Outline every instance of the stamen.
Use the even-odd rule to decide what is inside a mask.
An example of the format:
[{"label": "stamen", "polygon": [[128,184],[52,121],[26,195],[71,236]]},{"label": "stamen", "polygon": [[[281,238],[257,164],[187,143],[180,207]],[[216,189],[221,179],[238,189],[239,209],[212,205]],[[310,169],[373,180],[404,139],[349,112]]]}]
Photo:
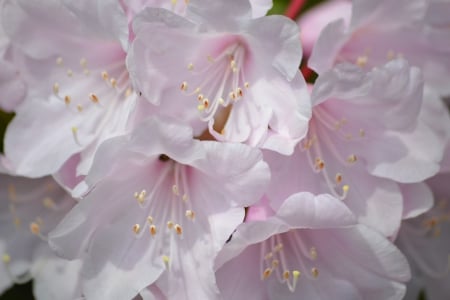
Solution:
[{"label": "stamen", "polygon": [[56,60],[56,64],[60,66],[63,64],[63,60],[62,57],[58,57]]},{"label": "stamen", "polygon": [[83,67],[81,68],[86,68],[87,64],[87,59],[85,58],[81,58],[80,61],[80,65]]},{"label": "stamen", "polygon": [[244,85],[244,87],[248,89],[250,85],[249,82],[245,82]]},{"label": "stamen", "polygon": [[262,276],[262,280],[264,280],[268,278],[272,273],[272,269],[268,268],[266,268],[263,273]]},{"label": "stamen", "polygon": [[167,255],[163,255],[162,258],[163,261],[166,266],[167,269],[169,266],[170,259]]},{"label": "stamen", "polygon": [[49,208],[53,208],[55,206],[55,202],[49,197],[47,197],[43,199],[43,203],[44,207]]},{"label": "stamen", "polygon": [[316,260],[318,255],[317,256],[317,251],[315,247],[312,247],[310,250],[310,256],[312,260]]},{"label": "stamen", "polygon": [[182,199],[185,203],[186,202],[188,201],[188,195],[187,194],[183,194]]},{"label": "stamen", "polygon": [[180,235],[182,234],[182,228],[179,224],[175,224],[174,228],[177,234]]},{"label": "stamen", "polygon": [[368,57],[365,55],[361,56],[359,56],[356,61],[356,63],[359,67],[363,67],[366,66],[366,65],[368,61]]},{"label": "stamen", "polygon": [[356,155],[352,154],[347,158],[347,162],[350,163],[354,163],[358,160],[357,159]]},{"label": "stamen", "polygon": [[191,220],[194,220],[195,219],[195,215],[194,211],[190,210],[186,210],[185,215],[185,216]]},{"label": "stamen", "polygon": [[290,274],[290,272],[288,271],[284,271],[283,273],[283,277],[285,280],[289,280]]},{"label": "stamen", "polygon": [[137,234],[140,232],[140,225],[139,224],[135,224],[133,227],[133,231],[136,235]]},{"label": "stamen", "polygon": [[186,91],[188,86],[187,82],[185,81],[183,82],[182,83],[180,88],[182,91]]},{"label": "stamen", "polygon": [[117,86],[117,82],[116,79],[112,78],[111,77],[110,82],[112,87],[115,88]]},{"label": "stamen", "polygon": [[59,85],[56,81],[53,86],[53,91],[55,95],[58,95],[59,91]]},{"label": "stamen", "polygon": [[81,146],[81,144],[78,137],[78,128],[76,127],[72,127],[72,134],[74,139],[77,144]]},{"label": "stamen", "polygon": [[145,189],[143,189],[140,193],[136,192],[135,191],[134,196],[140,204],[143,204],[145,201],[147,193]]},{"label": "stamen", "polygon": [[314,267],[314,268],[311,269],[311,273],[314,278],[317,278],[319,275],[319,271],[318,269]]},{"label": "stamen", "polygon": [[149,231],[152,236],[155,236],[157,232],[156,227],[155,225],[151,225],[149,228]]},{"label": "stamen", "polygon": [[64,98],[64,101],[66,105],[69,105],[71,102],[71,97],[68,95],[67,94]]},{"label": "stamen", "polygon": [[335,175],[335,181],[338,185],[339,184],[341,183],[343,178],[342,174],[338,173]]},{"label": "stamen", "polygon": [[149,224],[153,224],[153,217],[149,216],[147,217],[147,221]]},{"label": "stamen", "polygon": [[167,224],[168,229],[172,229],[174,225],[173,221],[168,221]]},{"label": "stamen", "polygon": [[31,223],[30,224],[30,231],[35,235],[40,235],[40,226],[37,222],[33,222]]},{"label": "stamen", "polygon": [[103,72],[102,70],[101,75],[104,81],[105,79],[105,81],[108,80],[109,76],[108,72],[104,71]]},{"label": "stamen", "polygon": [[172,191],[174,195],[178,196],[179,194],[179,190],[177,185],[173,185],[172,187]]},{"label": "stamen", "polygon": [[99,104],[99,100],[96,94],[92,93],[90,93],[89,96],[89,98],[92,102],[97,104],[98,102]]},{"label": "stamen", "polygon": [[364,137],[365,135],[365,130],[364,129],[360,129],[359,132],[360,137]]},{"label": "stamen", "polygon": [[73,75],[73,71],[70,69],[67,70],[67,75],[68,77],[72,77]]},{"label": "stamen", "polygon": [[82,113],[83,109],[82,105],[78,104],[77,107],[77,109],[80,113],[81,111]]},{"label": "stamen", "polygon": [[194,64],[193,63],[189,63],[187,67],[189,71],[192,71],[194,68]]}]

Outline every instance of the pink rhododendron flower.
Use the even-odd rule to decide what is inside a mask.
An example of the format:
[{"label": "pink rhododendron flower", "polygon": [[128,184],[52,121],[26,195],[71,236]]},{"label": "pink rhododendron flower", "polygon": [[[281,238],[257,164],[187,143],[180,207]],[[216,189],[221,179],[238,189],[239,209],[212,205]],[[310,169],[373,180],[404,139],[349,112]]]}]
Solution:
[{"label": "pink rhododendron flower", "polygon": [[[74,205],[75,201],[50,178],[35,180],[2,175],[0,179],[0,193],[2,201],[0,203],[0,252],[3,260],[0,266],[0,292],[13,283],[23,283],[34,277],[38,281],[46,276],[46,272],[52,263],[60,260],[51,253],[46,241],[46,236],[56,225],[70,208]],[[75,283],[65,282],[66,287]],[[65,261],[58,264],[66,265]],[[77,263],[66,263],[73,265]],[[43,297],[39,299],[47,299]]]},{"label": "pink rhododendron flower", "polygon": [[449,35],[447,27],[450,23],[450,2],[426,0],[401,0],[397,1],[385,0],[381,1],[359,0],[352,3],[352,11],[350,25],[346,26],[344,20],[340,20],[330,23],[323,31],[314,48],[309,64],[314,70],[320,74],[329,69],[333,64],[345,61],[355,63],[362,67],[371,67],[384,64],[384,63],[397,57],[402,57],[406,59],[413,65],[421,68],[426,82],[443,93],[448,94],[449,90],[448,80],[450,73],[450,50]]},{"label": "pink rhododendron flower", "polygon": [[111,139],[100,146],[92,168],[85,180],[87,186],[93,188],[65,218],[62,222],[50,235],[50,243],[63,257],[76,258],[87,252],[88,257],[84,260],[82,289],[87,298],[114,297],[121,299],[131,299],[141,290],[155,282],[159,289],[170,299],[215,299],[217,295],[212,264],[214,257],[244,216],[244,207],[256,202],[262,194],[269,178],[269,171],[258,150],[239,144],[221,144],[216,142],[192,140],[192,130],[180,124],[157,118],[151,118],[131,134]]},{"label": "pink rhododendron flower", "polygon": [[[15,173],[35,177],[55,173],[74,155],[80,154],[80,160],[73,173],[85,175],[90,166],[94,154],[101,141],[126,131],[129,116],[134,106],[136,98],[128,79],[128,73],[125,66],[125,53],[123,49],[127,42],[127,23],[119,4],[114,1],[99,1],[94,3],[85,1],[70,2],[66,6],[59,1],[41,1],[39,5],[26,1],[5,1],[3,5],[3,25],[13,45],[20,47],[28,57],[29,63],[27,72],[34,75],[34,79],[27,82],[29,89],[27,99],[16,111],[16,116],[8,127],[5,140],[5,154],[12,164]],[[62,34],[54,34],[55,27],[59,29]]]},{"label": "pink rhododendron flower", "polygon": [[[301,50],[298,38],[298,30],[294,23],[280,16],[274,16],[251,19],[251,5],[245,1],[216,1],[206,4],[206,1],[190,1],[186,19],[161,9],[147,9],[135,18],[134,27],[136,34],[128,59],[128,63],[134,84],[147,100],[158,106],[158,113],[177,117],[189,123],[194,127],[196,135],[200,135],[206,128],[215,139],[221,141],[244,142],[253,146],[263,147],[286,154],[291,153],[295,144],[304,136],[310,115],[310,105],[305,83],[298,71],[298,66],[301,59]],[[270,44],[265,42],[271,40]]]},{"label": "pink rhododendron flower", "polygon": [[439,174],[427,182],[431,187],[435,196],[435,200],[434,207],[423,215],[403,222],[398,238],[397,243],[407,257],[411,265],[413,275],[413,279],[408,286],[408,291],[406,299],[417,299],[418,292],[425,287],[426,296],[430,299],[446,299],[450,291],[448,283],[450,278],[450,242],[448,238],[450,231],[450,191],[449,187],[450,173]]},{"label": "pink rhododendron flower", "polygon": [[[422,104],[422,81],[417,68],[410,68],[405,61],[397,60],[368,72],[352,65],[339,65],[334,69],[320,77],[314,86],[312,97],[314,102],[313,113],[308,134],[290,158],[283,158],[273,153],[267,152],[265,156],[274,172],[273,181],[268,192],[275,208],[279,207],[284,199],[290,195],[302,191],[310,191],[316,193],[332,193],[335,197],[343,199],[357,217],[359,221],[389,236],[397,232],[402,216],[403,199],[397,182],[418,182],[438,171],[443,149],[440,141],[441,137],[433,132],[427,125],[428,116],[425,110],[419,111]],[[419,112],[425,116],[417,119]],[[433,151],[428,150],[433,144]]]},{"label": "pink rhododendron flower", "polygon": [[225,245],[217,260],[219,268],[217,272],[217,283],[225,299],[230,299],[353,299],[401,299],[405,291],[404,282],[409,279],[409,270],[406,260],[392,244],[381,236],[362,226],[351,226],[354,220],[351,213],[340,200],[327,195],[314,196],[309,193],[299,193],[288,198],[274,216],[261,220],[259,211],[257,220],[252,220],[252,206],[246,222],[238,227],[230,242]]}]

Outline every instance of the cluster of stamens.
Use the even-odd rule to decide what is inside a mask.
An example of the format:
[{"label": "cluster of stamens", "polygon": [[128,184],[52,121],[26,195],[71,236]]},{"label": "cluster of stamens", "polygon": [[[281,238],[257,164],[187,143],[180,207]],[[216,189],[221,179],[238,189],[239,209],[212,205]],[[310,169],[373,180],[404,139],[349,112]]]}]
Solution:
[{"label": "cluster of stamens", "polygon": [[250,84],[245,81],[243,69],[245,50],[240,44],[231,46],[217,57],[207,56],[208,65],[204,68],[197,71],[193,63],[188,63],[187,68],[191,74],[191,78],[195,87],[192,92],[189,92],[189,85],[187,81],[183,81],[180,86],[181,91],[190,96],[194,96],[197,102],[197,110],[202,113],[201,120],[206,121],[213,119],[220,107],[226,107],[238,101],[244,97],[244,90],[249,88]]},{"label": "cluster of stamens", "polygon": [[[293,260],[288,260],[284,248],[280,235],[273,236],[261,244],[261,280],[266,280],[275,275],[279,282],[286,285],[291,292],[295,291],[299,279],[303,273],[299,269],[307,270],[306,264],[301,257],[303,257],[309,261],[315,261],[318,256],[317,250],[315,247],[311,247],[308,253],[303,253],[306,249],[295,249],[300,241],[300,248],[304,248],[304,246],[299,239],[296,232],[292,232],[295,240],[294,242],[290,241],[291,249],[293,252],[297,251],[296,260],[296,266],[299,268],[292,269],[287,265]],[[316,279],[319,275],[319,271],[317,267],[312,266],[309,270],[310,276],[306,271],[304,275],[311,279]],[[304,255],[299,256],[298,250]],[[288,238],[293,238],[290,236],[284,236]],[[271,250],[267,252],[267,247]]]}]

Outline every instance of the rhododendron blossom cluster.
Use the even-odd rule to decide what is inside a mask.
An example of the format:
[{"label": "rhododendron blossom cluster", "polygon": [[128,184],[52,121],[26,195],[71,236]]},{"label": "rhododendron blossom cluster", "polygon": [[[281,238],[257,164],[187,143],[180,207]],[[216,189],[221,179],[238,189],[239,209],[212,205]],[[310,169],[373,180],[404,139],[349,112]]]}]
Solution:
[{"label": "rhododendron blossom cluster", "polygon": [[415,300],[424,295],[433,300],[447,300],[450,293],[450,116],[446,100],[450,95],[450,2],[446,0],[328,0],[304,10],[306,1],[291,0],[285,16],[271,13],[272,1],[262,0],[0,0],[0,109],[12,117],[4,133],[0,185],[0,294],[15,284],[32,281],[35,299],[145,299],[197,299]]}]

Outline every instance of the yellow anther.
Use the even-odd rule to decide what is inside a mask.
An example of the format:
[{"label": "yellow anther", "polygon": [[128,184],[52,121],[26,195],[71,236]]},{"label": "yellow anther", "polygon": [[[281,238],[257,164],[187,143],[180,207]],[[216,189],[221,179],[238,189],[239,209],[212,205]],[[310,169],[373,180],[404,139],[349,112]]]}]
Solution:
[{"label": "yellow anther", "polygon": [[63,60],[62,57],[58,57],[56,60],[56,64],[60,66],[61,65],[63,64]]},{"label": "yellow anther", "polygon": [[49,208],[51,208],[55,206],[55,204],[53,200],[54,199],[49,198],[51,197],[47,197],[43,199],[43,203],[44,207]]},{"label": "yellow anther", "polygon": [[153,224],[153,217],[149,216],[147,217],[147,221],[149,224]]},{"label": "yellow anther", "polygon": [[319,275],[319,271],[318,269],[314,267],[314,268],[311,269],[311,273],[314,278],[317,278]]},{"label": "yellow anther", "polygon": [[71,102],[71,97],[68,95],[67,94],[64,98],[64,101],[66,105],[69,105]]},{"label": "yellow anther", "polygon": [[179,224],[175,224],[174,228],[177,234],[180,235],[181,235],[183,231],[181,226]]},{"label": "yellow anther", "polygon": [[283,249],[283,245],[284,244],[281,243],[277,244],[274,248],[274,252],[278,252],[282,250]]},{"label": "yellow anther", "polygon": [[33,234],[38,235],[40,234],[40,226],[37,222],[34,222],[30,223],[30,230]]},{"label": "yellow anther", "polygon": [[156,226],[155,225],[151,225],[149,228],[149,231],[152,236],[155,236],[157,232]]},{"label": "yellow anther", "polygon": [[197,108],[199,111],[203,111],[205,108],[206,107],[202,104],[201,104],[197,106]]},{"label": "yellow anther", "polygon": [[186,202],[188,201],[188,195],[187,194],[183,194],[182,199],[185,203]]},{"label": "yellow anther", "polygon": [[268,268],[266,268],[263,273],[262,275],[262,279],[264,279],[264,280],[268,278],[272,273],[272,269]]},{"label": "yellow anther", "polygon": [[362,67],[366,66],[368,61],[368,58],[365,54],[364,56],[360,56],[357,58],[356,63],[358,66]]},{"label": "yellow anther", "polygon": [[135,192],[134,194],[134,197],[137,199],[140,204],[142,204],[145,200],[145,198],[147,194],[146,190],[145,189],[138,193],[139,192]]},{"label": "yellow anther", "polygon": [[225,100],[223,98],[219,98],[218,102],[219,100],[219,104],[223,105],[225,102]]},{"label": "yellow anther", "polygon": [[136,235],[137,234],[140,232],[140,225],[139,224],[135,224],[134,226],[133,224],[133,231]]},{"label": "yellow anther", "polygon": [[244,85],[244,87],[248,89],[250,85],[249,82],[245,82]]},{"label": "yellow anther", "polygon": [[132,95],[133,91],[131,88],[127,88],[125,93],[125,97],[128,97]]},{"label": "yellow anther", "polygon": [[266,254],[264,258],[267,260],[273,257],[273,253],[271,252],[270,252]]},{"label": "yellow anther", "polygon": [[167,255],[163,255],[162,258],[163,261],[166,266],[167,267],[168,267],[170,260],[170,259]]},{"label": "yellow anther", "polygon": [[193,63],[189,63],[187,67],[189,71],[192,71],[194,68],[194,64]]},{"label": "yellow anther", "polygon": [[3,254],[2,259],[3,263],[7,264],[10,263],[11,259],[11,257],[7,254]]},{"label": "yellow anther", "polygon": [[59,92],[59,85],[56,81],[53,86],[53,91],[56,96]]},{"label": "yellow anther", "polygon": [[87,59],[85,58],[81,58],[80,60],[80,64],[84,69],[87,65]]},{"label": "yellow anther", "polygon": [[297,270],[294,270],[293,272],[292,270],[292,274],[294,278],[295,279],[299,278],[301,276],[301,272]]},{"label": "yellow anther", "polygon": [[194,211],[190,210],[186,210],[185,215],[185,216],[191,220],[194,220],[195,219],[195,215]]},{"label": "yellow anther", "polygon": [[89,99],[94,103],[99,103],[99,100],[96,94],[92,93],[89,94]]},{"label": "yellow anther", "polygon": [[168,229],[172,229],[174,225],[175,224],[171,221],[168,221],[167,224]]},{"label": "yellow anther", "polygon": [[102,71],[101,74],[102,78],[104,79],[102,80],[106,80],[110,77],[109,76],[108,72],[104,71]]},{"label": "yellow anther", "polygon": [[279,264],[279,261],[276,259],[274,259],[271,264],[273,269],[277,268]]},{"label": "yellow anther", "polygon": [[342,189],[345,195],[346,194],[347,194],[350,188],[349,185],[344,185],[342,188]]},{"label": "yellow anther", "polygon": [[360,137],[364,137],[365,135],[365,130],[361,129],[360,128],[359,133]]},{"label": "yellow anther", "polygon": [[178,196],[179,194],[179,190],[177,185],[173,185],[172,187],[172,191],[174,195]]},{"label": "yellow anther", "polygon": [[357,159],[356,155],[352,154],[348,156],[347,161],[349,163],[354,163],[358,160]]}]

